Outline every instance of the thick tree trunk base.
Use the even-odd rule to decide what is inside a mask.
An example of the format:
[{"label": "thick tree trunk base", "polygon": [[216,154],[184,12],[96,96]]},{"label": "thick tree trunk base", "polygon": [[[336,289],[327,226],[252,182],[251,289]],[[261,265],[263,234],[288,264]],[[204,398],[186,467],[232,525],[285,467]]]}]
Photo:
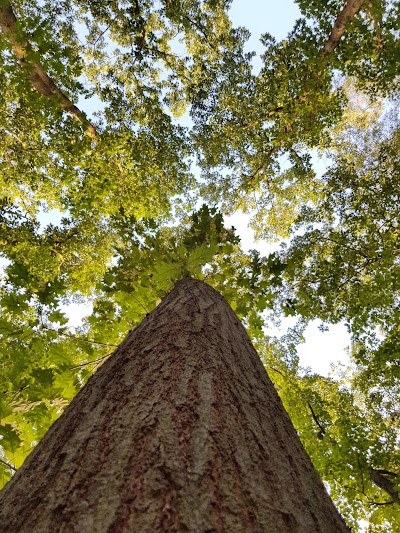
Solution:
[{"label": "thick tree trunk base", "polygon": [[0,532],[5,533],[156,533],[160,532],[217,533],[337,533],[349,531],[333,505],[309,460],[262,364],[237,317],[218,293],[200,281],[185,278],[174,289],[135,331],[131,332],[114,354],[93,376],[0,494]]}]

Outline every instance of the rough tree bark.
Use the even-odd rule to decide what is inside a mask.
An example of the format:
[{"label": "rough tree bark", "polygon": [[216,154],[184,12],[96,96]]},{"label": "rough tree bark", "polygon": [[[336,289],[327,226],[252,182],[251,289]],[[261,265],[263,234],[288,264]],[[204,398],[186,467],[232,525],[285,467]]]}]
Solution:
[{"label": "rough tree bark", "polygon": [[241,323],[222,297],[212,288],[197,280],[183,279],[137,329],[130,333],[113,355],[93,376],[0,494],[0,529],[2,533],[107,533],[131,532],[250,533],[339,533],[350,531],[334,507],[302,446],[270,380]]}]

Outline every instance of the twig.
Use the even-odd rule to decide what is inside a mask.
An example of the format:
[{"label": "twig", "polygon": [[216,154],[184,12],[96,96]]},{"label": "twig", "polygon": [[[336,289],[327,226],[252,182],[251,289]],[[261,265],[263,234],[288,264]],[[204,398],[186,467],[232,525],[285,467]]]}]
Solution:
[{"label": "twig", "polygon": [[112,355],[113,351],[112,353],[110,353],[91,361],[77,365],[73,367],[70,367],[70,370],[76,369],[84,366],[88,366],[89,365],[97,362],[107,358]]},{"label": "twig", "polygon": [[[246,189],[247,188],[251,186],[251,182],[254,180],[261,170],[264,170],[267,164],[272,157],[278,149],[278,147],[274,146],[268,152],[264,158],[260,165],[253,173],[253,174],[245,176],[246,175],[242,175],[242,179],[244,177]],[[267,185],[270,189],[269,185],[270,186],[269,182],[267,179]]]},{"label": "twig", "polygon": [[0,463],[4,465],[12,470],[16,472],[17,470],[17,468],[16,468],[12,465],[5,461],[1,459],[0,458]]},{"label": "twig", "polygon": [[140,301],[132,292],[131,295],[139,305],[143,308],[146,313],[147,314],[148,314],[148,310],[146,308]]},{"label": "twig", "polygon": [[311,402],[307,402],[307,403],[312,415],[312,417],[314,421],[320,430],[320,433],[322,439],[326,434],[326,431],[324,427],[323,427],[315,413],[311,404],[309,403]]},{"label": "twig", "polygon": [[195,21],[186,15],[184,15],[183,18],[187,20],[191,24],[197,28],[202,34],[205,40],[205,41],[211,49],[216,50],[215,46],[209,42],[209,38],[205,30],[201,25],[201,24]]},{"label": "twig", "polygon": [[78,341],[83,342],[109,347],[113,347],[117,348],[119,346],[113,344],[100,342],[82,338],[72,334],[67,333],[63,333],[55,329],[42,325],[42,328],[51,331],[55,332],[62,336],[74,339]]}]

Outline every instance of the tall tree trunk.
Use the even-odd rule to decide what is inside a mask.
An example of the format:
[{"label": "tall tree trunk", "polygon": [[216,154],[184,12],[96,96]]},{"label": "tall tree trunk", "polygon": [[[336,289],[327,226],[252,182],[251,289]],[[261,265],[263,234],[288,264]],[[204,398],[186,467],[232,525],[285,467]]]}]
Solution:
[{"label": "tall tree trunk", "polygon": [[339,533],[350,531],[334,507],[302,446],[270,380],[242,325],[222,297],[210,287],[198,280],[183,279],[137,329],[130,333],[113,355],[94,375],[39,444],[0,495],[0,529],[2,533],[117,533],[121,532],[256,533]]}]

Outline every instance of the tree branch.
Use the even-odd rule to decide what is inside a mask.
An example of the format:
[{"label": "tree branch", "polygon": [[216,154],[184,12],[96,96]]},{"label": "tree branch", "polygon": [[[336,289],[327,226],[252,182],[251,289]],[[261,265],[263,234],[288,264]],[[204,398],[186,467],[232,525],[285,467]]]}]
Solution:
[{"label": "tree branch", "polygon": [[55,329],[45,326],[47,325],[41,324],[41,328],[48,330],[46,331],[51,331],[55,332],[59,335],[65,337],[71,338],[80,342],[82,342],[99,345],[102,346],[118,348],[118,345],[111,344],[87,339],[68,333],[65,333]]},{"label": "tree branch", "polygon": [[215,46],[213,45],[209,42],[209,38],[207,33],[200,23],[197,22],[186,15],[182,17],[188,21],[188,22],[194,26],[200,31],[204,38],[204,39],[208,46],[214,50],[216,50]]},{"label": "tree branch", "polygon": [[7,134],[11,136],[21,144],[24,150],[28,149],[28,147],[27,145],[18,135],[11,131],[3,127],[2,130],[3,131]]},{"label": "tree branch", "polygon": [[[272,158],[278,149],[278,147],[274,146],[268,152],[263,159],[260,165],[259,166],[252,174],[248,175],[242,175],[242,179],[244,179],[244,184],[246,188],[250,187],[253,181],[262,170],[265,170],[265,168],[267,164]],[[267,179],[267,185],[269,189],[269,182]]]},{"label": "tree branch", "polygon": [[328,39],[323,46],[322,55],[325,56],[332,52],[338,45],[344,33],[347,22],[353,18],[360,10],[364,0],[348,0],[342,10],[339,14],[335,22]]},{"label": "tree branch", "polygon": [[113,352],[112,352],[88,362],[84,363],[71,367],[70,366],[70,370],[76,369],[79,368],[90,365],[105,359],[111,356]]},{"label": "tree branch", "polygon": [[[347,24],[360,10],[364,0],[348,0],[336,19],[328,39],[325,43],[320,53],[323,59],[324,59],[335,50],[344,34]],[[301,103],[307,100],[310,92],[305,90],[295,99],[296,103]],[[318,80],[321,76],[321,72],[314,72],[313,79]],[[291,126],[294,121],[289,125]]]},{"label": "tree branch", "polygon": [[311,404],[309,403],[311,402],[307,402],[309,408],[311,412],[312,417],[314,421],[320,430],[318,435],[321,440],[323,439],[323,438],[326,434],[325,428],[323,427],[315,413]]},{"label": "tree branch", "polygon": [[370,467],[369,472],[371,481],[378,487],[389,495],[392,499],[394,503],[400,504],[399,492],[396,490],[395,483],[386,477],[386,475],[392,476],[396,476],[395,473],[377,469]]},{"label": "tree branch", "polygon": [[[84,113],[75,105],[47,74],[39,63],[34,62],[29,64],[30,69],[29,80],[34,88],[41,94],[47,98],[54,101],[55,97],[59,103],[60,107],[68,112],[79,122],[84,126],[86,135],[93,139],[96,137],[96,131],[94,127],[86,117]],[[0,5],[0,27],[2,31],[8,39],[15,54],[21,63],[25,63],[28,53],[32,52],[32,48],[25,35],[18,32],[17,27],[18,23],[10,2],[6,1]]]},{"label": "tree branch", "polygon": [[[323,58],[330,54],[338,46],[340,41],[344,34],[348,21],[352,19],[360,10],[364,0],[348,0],[336,19],[328,39],[320,52]],[[305,90],[294,100],[298,103],[301,103],[307,100],[310,91]],[[315,78],[318,79],[321,74],[316,72]],[[279,112],[282,107],[280,107],[271,113]]]}]

